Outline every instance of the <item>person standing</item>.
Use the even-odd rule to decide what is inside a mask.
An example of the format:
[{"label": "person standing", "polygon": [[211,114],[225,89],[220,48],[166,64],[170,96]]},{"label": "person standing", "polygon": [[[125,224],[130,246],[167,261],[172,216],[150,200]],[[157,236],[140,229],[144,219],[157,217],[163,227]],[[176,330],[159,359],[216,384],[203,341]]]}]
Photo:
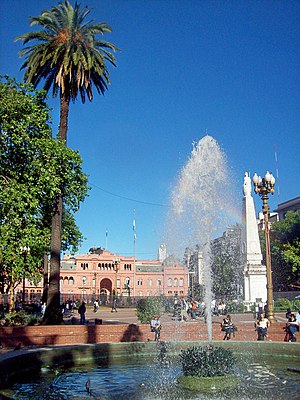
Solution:
[{"label": "person standing", "polygon": [[117,297],[114,293],[112,300],[112,307],[111,312],[115,312],[113,311],[117,312]]},{"label": "person standing", "polygon": [[191,310],[191,316],[192,320],[196,320],[196,312],[198,305],[198,303],[194,300],[192,300],[191,305],[192,303]]},{"label": "person standing", "polygon": [[230,340],[231,338],[231,334],[235,335],[234,334],[234,326],[230,315],[227,315],[223,320],[221,324],[221,328],[225,333],[223,340]]},{"label": "person standing", "polygon": [[85,303],[83,300],[82,302],[78,309],[78,313],[80,314],[80,324],[85,324],[85,318],[86,308]]},{"label": "person standing", "polygon": [[260,341],[264,341],[265,337],[267,337],[267,333],[270,323],[268,319],[266,317],[265,319],[264,313],[261,313],[258,320],[256,321],[255,326],[258,335],[257,340]]},{"label": "person standing", "polygon": [[97,299],[94,301],[94,312],[97,313],[99,308],[99,303]]}]

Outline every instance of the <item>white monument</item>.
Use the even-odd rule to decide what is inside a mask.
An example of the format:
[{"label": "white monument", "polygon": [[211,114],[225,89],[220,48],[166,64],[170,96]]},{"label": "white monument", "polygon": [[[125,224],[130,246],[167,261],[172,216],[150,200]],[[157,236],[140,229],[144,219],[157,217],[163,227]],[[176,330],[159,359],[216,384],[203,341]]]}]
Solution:
[{"label": "white monument", "polygon": [[253,303],[265,303],[267,300],[267,287],[266,267],[262,263],[262,257],[255,211],[253,198],[251,194],[251,180],[247,172],[244,174],[243,195],[244,193],[243,202],[243,213],[242,211],[243,223],[242,248],[244,267],[244,303],[249,306]]}]

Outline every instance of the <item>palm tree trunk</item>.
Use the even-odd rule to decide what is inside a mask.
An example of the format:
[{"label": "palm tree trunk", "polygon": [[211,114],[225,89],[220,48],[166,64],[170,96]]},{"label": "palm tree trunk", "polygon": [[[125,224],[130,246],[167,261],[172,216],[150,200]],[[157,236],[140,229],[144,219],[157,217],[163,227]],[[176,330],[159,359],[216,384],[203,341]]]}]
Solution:
[{"label": "palm tree trunk", "polygon": [[[54,200],[53,205],[52,228],[51,234],[50,255],[50,270],[48,294],[47,305],[44,319],[44,323],[49,324],[57,324],[62,322],[62,314],[60,308],[60,270],[61,248],[62,223],[63,203],[62,197],[63,195],[63,186],[61,192]],[[69,100],[61,94],[60,99],[60,122],[59,126],[58,139],[64,141],[66,145],[68,124]]]}]

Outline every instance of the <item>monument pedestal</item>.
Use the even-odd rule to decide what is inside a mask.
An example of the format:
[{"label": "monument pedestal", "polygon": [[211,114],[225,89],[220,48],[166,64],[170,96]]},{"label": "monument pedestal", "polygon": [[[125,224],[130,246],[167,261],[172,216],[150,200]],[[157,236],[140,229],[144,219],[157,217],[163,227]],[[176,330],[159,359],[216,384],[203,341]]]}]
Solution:
[{"label": "monument pedestal", "polygon": [[249,306],[255,303],[266,303],[267,299],[267,287],[266,266],[262,264],[262,257],[257,224],[253,199],[251,195],[251,182],[247,173],[245,173],[244,184],[243,189],[244,193],[243,204],[243,245],[244,267],[244,304]]}]

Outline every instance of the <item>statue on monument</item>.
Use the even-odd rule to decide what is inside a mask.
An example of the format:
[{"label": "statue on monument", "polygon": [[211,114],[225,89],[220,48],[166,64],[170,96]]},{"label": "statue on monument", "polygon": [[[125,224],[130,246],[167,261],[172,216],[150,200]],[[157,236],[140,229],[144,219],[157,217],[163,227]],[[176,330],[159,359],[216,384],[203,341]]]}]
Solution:
[{"label": "statue on monument", "polygon": [[243,188],[243,192],[245,197],[251,196],[251,180],[249,176],[248,172],[245,172],[244,179]]}]

